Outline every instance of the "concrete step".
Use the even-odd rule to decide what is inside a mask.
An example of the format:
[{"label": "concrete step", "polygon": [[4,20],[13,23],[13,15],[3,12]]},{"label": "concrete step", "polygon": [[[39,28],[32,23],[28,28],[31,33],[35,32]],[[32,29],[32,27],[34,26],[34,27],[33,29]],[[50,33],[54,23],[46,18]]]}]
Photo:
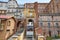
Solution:
[{"label": "concrete step", "polygon": [[22,29],[20,30],[10,37],[8,40],[18,39],[19,35],[21,35],[21,33],[24,33],[24,30]]}]

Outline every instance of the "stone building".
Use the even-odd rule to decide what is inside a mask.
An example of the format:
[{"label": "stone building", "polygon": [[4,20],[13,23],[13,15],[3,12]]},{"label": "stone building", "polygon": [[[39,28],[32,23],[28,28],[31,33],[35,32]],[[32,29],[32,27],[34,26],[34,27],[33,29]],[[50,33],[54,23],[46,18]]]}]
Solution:
[{"label": "stone building", "polygon": [[12,35],[16,32],[16,27],[15,29],[16,21],[14,18],[15,17],[3,15],[0,15],[0,40],[6,40]]},{"label": "stone building", "polygon": [[[60,0],[52,0],[48,3],[37,3],[39,2],[31,3],[26,3],[23,5],[19,5],[16,0],[8,0],[8,2],[0,2],[0,11],[1,15],[5,12],[7,13],[3,15],[11,15],[15,17],[15,18],[19,20],[17,23],[17,24],[21,25],[19,24],[22,20],[24,23],[24,24],[26,27],[29,22],[29,20],[34,22],[33,25],[34,23],[34,27],[38,29],[38,31],[41,29],[40,33],[45,36],[53,36],[51,37],[60,35]],[[25,24],[26,24],[27,25],[25,25]],[[39,30],[39,28],[40,28],[40,29]]]},{"label": "stone building", "polygon": [[[27,8],[34,8],[35,9],[35,14],[36,14],[36,22],[37,24],[34,25],[38,25],[37,27],[38,27],[39,30],[41,29],[42,31],[40,33],[42,32],[42,33],[44,36],[52,36],[52,37],[60,35],[60,30],[59,31],[60,27],[59,26],[60,26],[59,19],[60,18],[60,14],[59,13],[60,13],[60,11],[59,11],[60,9],[59,7],[60,5],[59,5],[60,3],[59,2],[60,2],[60,0],[51,0],[49,3],[38,3],[38,2],[35,2],[35,3],[27,3],[25,5],[26,10]],[[39,29],[39,28],[41,28]],[[39,32],[38,33],[39,33]]]}]

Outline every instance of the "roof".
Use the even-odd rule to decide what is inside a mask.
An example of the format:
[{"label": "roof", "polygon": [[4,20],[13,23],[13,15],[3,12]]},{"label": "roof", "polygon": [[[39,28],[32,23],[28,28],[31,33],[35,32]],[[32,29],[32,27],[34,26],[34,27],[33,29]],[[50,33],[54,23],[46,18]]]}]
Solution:
[{"label": "roof", "polygon": [[13,17],[13,16],[1,15],[0,14],[0,18],[3,19],[8,19],[12,17]]},{"label": "roof", "polygon": [[7,3],[9,2],[0,1],[0,3]]}]

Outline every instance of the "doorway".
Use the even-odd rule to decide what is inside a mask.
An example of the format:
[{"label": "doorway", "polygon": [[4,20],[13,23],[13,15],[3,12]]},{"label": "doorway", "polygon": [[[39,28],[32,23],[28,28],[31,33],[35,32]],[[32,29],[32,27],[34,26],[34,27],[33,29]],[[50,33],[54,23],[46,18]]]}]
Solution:
[{"label": "doorway", "polygon": [[49,35],[51,38],[51,31],[49,31]]},{"label": "doorway", "polygon": [[27,27],[28,31],[33,31],[34,27],[34,23],[32,19],[29,19],[28,22]]}]

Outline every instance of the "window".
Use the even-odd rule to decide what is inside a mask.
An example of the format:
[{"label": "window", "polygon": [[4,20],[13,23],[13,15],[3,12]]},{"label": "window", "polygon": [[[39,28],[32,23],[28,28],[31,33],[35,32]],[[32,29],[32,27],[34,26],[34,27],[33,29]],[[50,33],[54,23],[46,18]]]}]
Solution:
[{"label": "window", "polygon": [[41,27],[44,25],[42,24],[44,23],[40,22]]},{"label": "window", "polygon": [[59,28],[59,24],[57,23],[55,24],[57,28]]},{"label": "window", "polygon": [[22,17],[21,14],[20,17]]},{"label": "window", "polygon": [[39,24],[42,28],[43,25],[43,22],[41,17],[39,20]]},{"label": "window", "polygon": [[50,23],[48,21],[48,26],[50,29]]},{"label": "window", "polygon": [[9,20],[7,23],[7,26],[10,26],[11,22]]},{"label": "window", "polygon": [[22,13],[19,14],[22,15]]},{"label": "window", "polygon": [[20,17],[22,17],[22,13],[20,13]]},{"label": "window", "polygon": [[48,22],[50,22],[50,18],[48,18]]}]

